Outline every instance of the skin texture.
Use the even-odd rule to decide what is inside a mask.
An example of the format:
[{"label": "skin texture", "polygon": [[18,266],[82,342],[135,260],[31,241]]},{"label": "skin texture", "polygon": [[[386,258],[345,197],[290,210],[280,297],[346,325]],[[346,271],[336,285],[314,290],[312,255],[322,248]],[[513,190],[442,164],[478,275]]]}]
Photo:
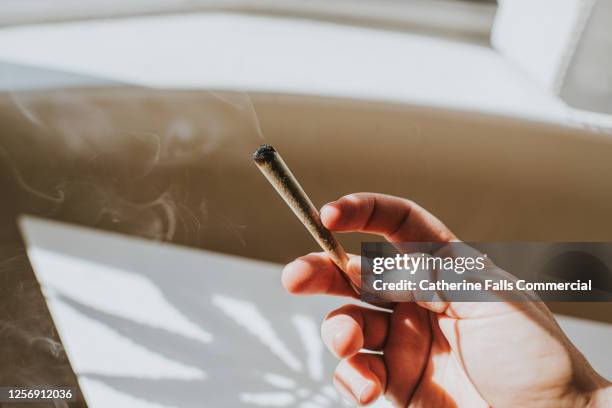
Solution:
[{"label": "skin texture", "polygon": [[[329,313],[322,324],[321,330],[323,341],[332,353],[340,359],[334,375],[334,385],[345,398],[359,405],[368,405],[382,394],[397,407],[506,407],[563,408],[612,406],[609,383],[597,374],[562,332],[547,307],[540,302],[508,303],[423,303],[402,302],[384,305],[389,311],[364,305],[348,304]],[[357,192],[322,207],[321,217],[325,227],[338,232],[364,232],[382,236],[391,242],[454,242],[458,238],[438,219],[411,201],[387,195]],[[346,275],[338,269],[325,253],[312,253],[294,260],[283,269],[282,283],[289,292],[299,295],[324,294],[357,298],[347,279],[359,284],[361,262],[358,256],[352,256]],[[376,354],[365,352],[361,349],[380,352]]]}]

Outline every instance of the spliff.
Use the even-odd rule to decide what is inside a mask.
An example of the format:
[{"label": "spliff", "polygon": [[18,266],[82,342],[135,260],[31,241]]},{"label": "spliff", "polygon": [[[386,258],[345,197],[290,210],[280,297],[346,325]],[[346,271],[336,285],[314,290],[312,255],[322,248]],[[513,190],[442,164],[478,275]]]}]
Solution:
[{"label": "spliff", "polygon": [[305,226],[321,247],[326,251],[337,266],[346,273],[349,259],[345,251],[335,237],[322,223],[317,210],[279,154],[272,146],[263,144],[253,153],[253,159],[257,166],[298,218]]}]

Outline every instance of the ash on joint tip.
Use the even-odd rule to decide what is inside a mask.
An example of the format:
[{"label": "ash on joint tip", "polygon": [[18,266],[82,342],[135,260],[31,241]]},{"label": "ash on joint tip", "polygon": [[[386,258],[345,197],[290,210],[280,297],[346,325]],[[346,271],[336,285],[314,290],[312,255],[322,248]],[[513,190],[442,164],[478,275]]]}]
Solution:
[{"label": "ash on joint tip", "polygon": [[265,163],[270,161],[274,156],[276,152],[273,146],[268,145],[263,143],[253,154],[253,160],[258,163]]}]

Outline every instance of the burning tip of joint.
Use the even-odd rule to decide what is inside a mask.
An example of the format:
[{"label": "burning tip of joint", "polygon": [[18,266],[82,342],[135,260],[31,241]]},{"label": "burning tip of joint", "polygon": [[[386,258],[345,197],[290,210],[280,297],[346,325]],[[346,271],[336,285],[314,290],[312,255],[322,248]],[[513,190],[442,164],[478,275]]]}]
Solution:
[{"label": "burning tip of joint", "polygon": [[264,163],[269,161],[275,156],[276,151],[272,145],[262,144],[253,154],[253,160],[258,163]]}]

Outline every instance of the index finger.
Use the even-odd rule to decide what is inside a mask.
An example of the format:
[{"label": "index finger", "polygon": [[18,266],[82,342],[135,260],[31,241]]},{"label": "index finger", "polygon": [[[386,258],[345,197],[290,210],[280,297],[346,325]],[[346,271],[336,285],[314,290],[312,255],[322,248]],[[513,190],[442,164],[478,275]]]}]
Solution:
[{"label": "index finger", "polygon": [[323,223],[328,229],[341,232],[360,232],[371,233],[385,237],[389,242],[438,242],[443,243],[457,240],[456,236],[438,219],[426,210],[415,203],[409,200],[393,196],[375,193],[355,193],[343,197],[336,201],[326,204],[321,210],[321,218]]}]

